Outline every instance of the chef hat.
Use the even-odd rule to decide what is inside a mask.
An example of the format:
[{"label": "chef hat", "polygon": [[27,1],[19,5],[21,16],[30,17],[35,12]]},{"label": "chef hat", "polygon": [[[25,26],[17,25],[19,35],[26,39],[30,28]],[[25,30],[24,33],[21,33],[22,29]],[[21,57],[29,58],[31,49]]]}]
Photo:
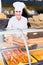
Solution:
[{"label": "chef hat", "polygon": [[15,9],[15,11],[22,11],[25,6],[26,5],[22,2],[15,2],[14,1],[13,6]]}]

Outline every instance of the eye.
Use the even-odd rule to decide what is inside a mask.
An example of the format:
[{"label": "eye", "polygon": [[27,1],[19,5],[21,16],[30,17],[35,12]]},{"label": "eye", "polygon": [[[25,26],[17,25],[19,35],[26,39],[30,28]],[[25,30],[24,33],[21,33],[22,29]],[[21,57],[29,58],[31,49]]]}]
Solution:
[{"label": "eye", "polygon": [[16,12],[18,12],[17,10]]}]

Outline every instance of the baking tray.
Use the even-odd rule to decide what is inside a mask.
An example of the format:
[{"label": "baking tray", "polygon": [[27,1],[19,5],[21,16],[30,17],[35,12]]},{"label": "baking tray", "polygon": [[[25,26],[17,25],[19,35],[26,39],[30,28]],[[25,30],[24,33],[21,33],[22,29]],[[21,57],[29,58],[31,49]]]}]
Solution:
[{"label": "baking tray", "polygon": [[[8,65],[3,55],[2,54],[3,57],[4,65]],[[37,62],[33,63],[30,64],[32,65],[39,65],[39,63]],[[24,63],[24,65],[29,65],[29,63]]]},{"label": "baking tray", "polygon": [[[7,58],[6,54],[8,53],[4,53],[7,51],[8,52],[12,50],[13,51],[15,49],[9,49],[11,50],[6,50],[2,51],[2,54],[5,61],[3,61],[7,63],[7,65],[8,65],[9,61],[8,63]],[[31,59],[32,63],[31,61],[32,65],[37,65],[37,60],[35,60],[31,55]],[[28,63],[25,63],[28,61],[24,61],[26,62],[23,64],[28,65]],[[16,47],[16,49],[17,49],[17,48]],[[17,53],[18,53],[18,52],[17,51]],[[14,54],[15,54],[15,53],[14,52]],[[21,62],[21,61],[20,60],[20,62]]]},{"label": "baking tray", "polygon": [[[8,65],[3,55],[2,54],[3,57],[4,65]],[[40,63],[36,62],[35,63],[31,63],[31,65],[38,65]],[[29,63],[24,63],[24,65],[29,65]]]},{"label": "baking tray", "polygon": [[38,65],[43,65],[43,48],[39,48],[41,49],[35,49],[30,51],[31,56],[33,57],[38,61]]}]

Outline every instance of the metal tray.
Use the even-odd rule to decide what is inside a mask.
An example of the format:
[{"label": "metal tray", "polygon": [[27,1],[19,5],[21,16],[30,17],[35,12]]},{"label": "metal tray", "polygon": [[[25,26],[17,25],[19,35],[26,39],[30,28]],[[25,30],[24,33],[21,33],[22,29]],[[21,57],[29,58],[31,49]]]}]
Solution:
[{"label": "metal tray", "polygon": [[[8,65],[6,60],[3,55],[2,53],[4,64],[4,65]],[[30,64],[32,65],[39,65],[39,63],[37,62],[33,63]],[[28,63],[24,63],[24,65],[30,65]],[[41,61],[41,63],[42,63],[42,62]]]},{"label": "metal tray", "polygon": [[[2,50],[2,54],[5,65],[8,65],[7,62],[6,56],[5,53],[4,54]],[[37,60],[31,56],[32,61],[31,62],[32,65],[37,65]],[[6,49],[3,51],[11,51],[15,48],[10,48],[12,49]],[[24,63],[26,65],[30,65],[28,63]],[[25,53],[25,52],[24,51],[24,53]]]},{"label": "metal tray", "polygon": [[[30,51],[30,54],[39,61],[43,60],[43,48],[39,48],[41,49],[35,49]],[[35,54],[36,54],[36,55],[35,56]]]}]

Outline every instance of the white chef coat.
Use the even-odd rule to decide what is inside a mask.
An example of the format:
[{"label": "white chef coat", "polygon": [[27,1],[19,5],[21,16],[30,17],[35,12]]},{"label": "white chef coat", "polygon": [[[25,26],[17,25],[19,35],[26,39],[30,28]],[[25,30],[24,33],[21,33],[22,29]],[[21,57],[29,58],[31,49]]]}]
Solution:
[{"label": "white chef coat", "polygon": [[21,19],[18,21],[15,15],[14,17],[13,15],[12,19],[11,17],[8,23],[7,29],[27,29],[27,18],[26,18],[22,16],[21,15]]},{"label": "white chef coat", "polygon": [[[7,30],[8,30],[12,29],[10,30],[14,29],[12,30],[17,29],[27,29],[27,18],[26,18],[22,16],[21,15],[21,19],[18,21],[16,18],[16,16],[14,16],[11,18],[10,19],[8,23]],[[19,38],[17,37],[21,37],[21,33],[17,33],[12,36]],[[28,33],[23,33],[26,34]]]}]

